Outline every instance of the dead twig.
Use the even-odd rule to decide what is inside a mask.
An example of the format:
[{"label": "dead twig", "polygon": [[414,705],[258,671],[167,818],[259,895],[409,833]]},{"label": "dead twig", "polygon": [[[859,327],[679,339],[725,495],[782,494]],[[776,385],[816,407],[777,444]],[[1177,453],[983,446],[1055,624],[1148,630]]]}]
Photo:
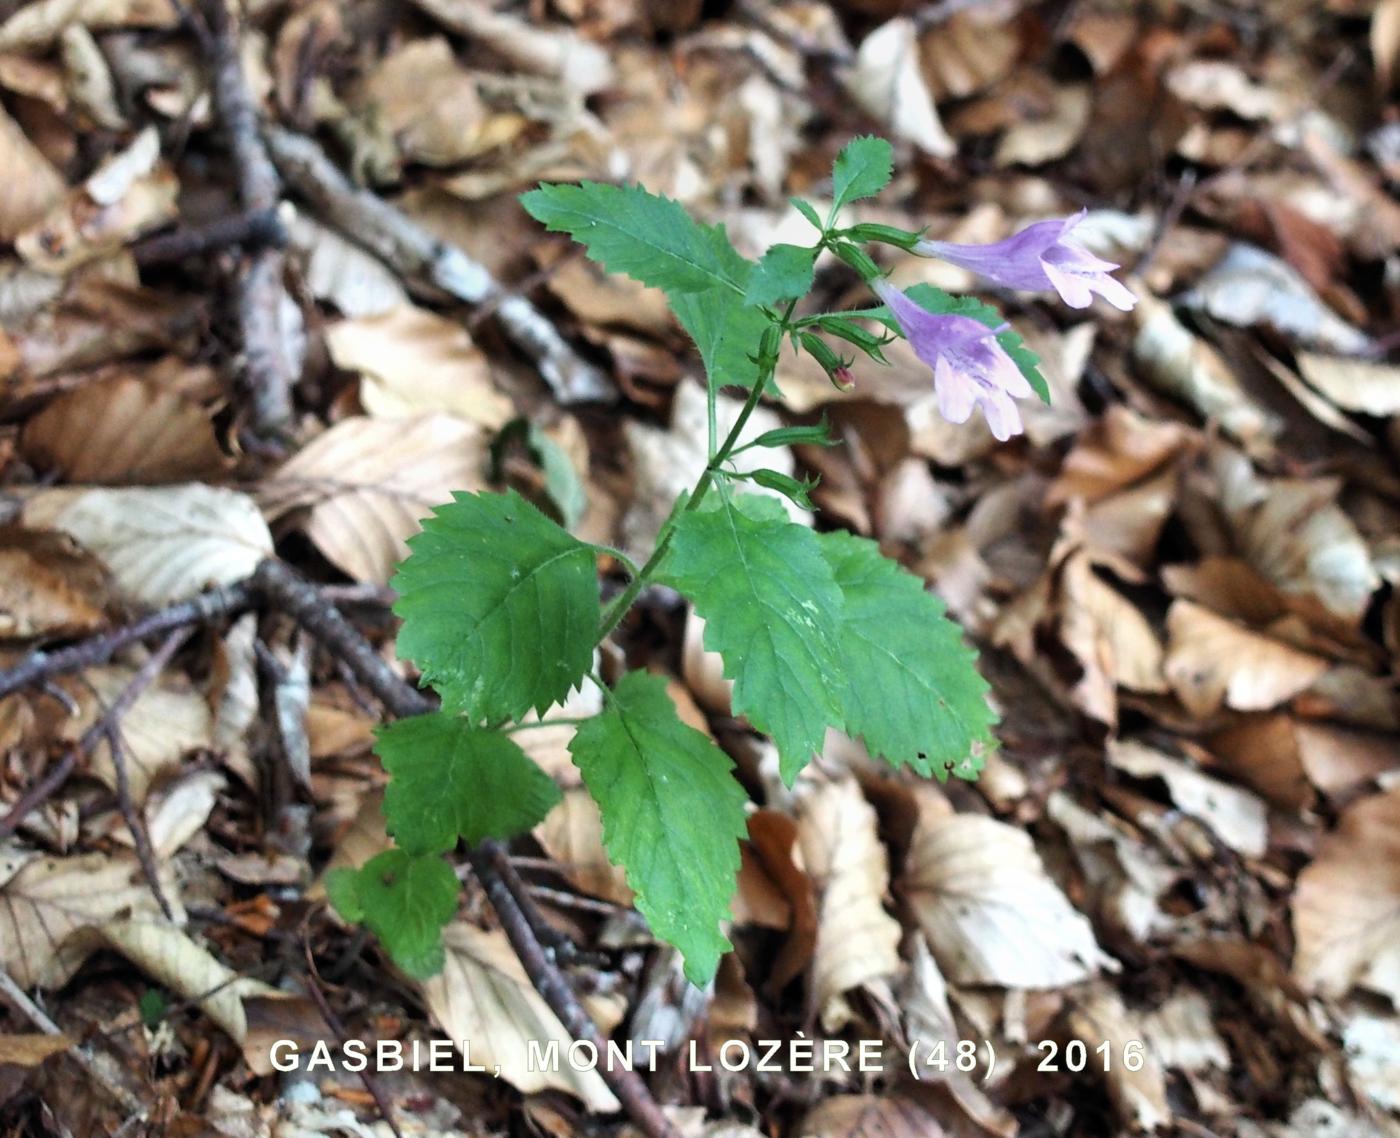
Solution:
[{"label": "dead twig", "polygon": [[108,742],[116,775],[119,807],[132,833],[138,855],[156,897],[167,917],[174,921],[171,911],[158,885],[148,841],[143,854],[142,843],[145,828],[136,824],[134,809],[125,790],[126,778],[124,759],[117,733],[121,719],[163,670],[191,632],[183,626],[171,632],[162,644],[142,665],[128,683],[46,777],[21,798],[0,821],[0,839],[8,837],[28,815],[55,793],[66,781],[80,760],[90,754],[103,739]]},{"label": "dead twig", "polygon": [[[261,564],[252,579],[252,586],[271,606],[290,615],[344,661],[394,716],[405,717],[435,710],[436,702],[400,677],[317,589],[284,563],[270,559]],[[500,842],[484,841],[469,851],[470,862],[531,982],[572,1037],[602,1047],[605,1041],[536,933],[543,923]],[[676,1138],[673,1129],[638,1073],[631,1070],[599,1070],[635,1124],[650,1138]]]},{"label": "dead twig", "polygon": [[140,268],[175,263],[238,245],[248,252],[268,247],[280,248],[286,244],[287,235],[276,208],[235,214],[198,227],[179,229],[157,235],[142,241],[130,250]]},{"label": "dead twig", "polygon": [[268,149],[287,183],[337,229],[379,257],[406,278],[426,282],[434,288],[475,308],[489,308],[505,334],[536,366],[561,403],[614,400],[617,392],[610,379],[598,368],[582,359],[541,312],[519,293],[505,289],[480,265],[459,249],[442,241],[403,213],[368,190],[353,185],[313,139],[269,124],[263,129]]},{"label": "dead twig", "polygon": [[[265,245],[250,255],[234,282],[244,361],[241,385],[248,404],[249,430],[264,449],[275,449],[290,429],[292,418],[291,390],[296,378],[284,348],[286,296],[283,284],[284,254],[276,245]],[[275,212],[281,197],[281,182],[259,132],[258,115],[242,71],[237,32],[231,21],[226,0],[200,0],[198,17],[189,19],[212,71],[214,104],[237,172],[240,203],[247,214]]]},{"label": "dead twig", "polygon": [[43,685],[53,676],[103,664],[124,647],[183,626],[204,623],[248,609],[253,604],[253,593],[246,583],[240,582],[231,586],[216,588],[156,611],[129,624],[52,651],[36,651],[11,668],[0,673],[0,698],[31,686]]}]

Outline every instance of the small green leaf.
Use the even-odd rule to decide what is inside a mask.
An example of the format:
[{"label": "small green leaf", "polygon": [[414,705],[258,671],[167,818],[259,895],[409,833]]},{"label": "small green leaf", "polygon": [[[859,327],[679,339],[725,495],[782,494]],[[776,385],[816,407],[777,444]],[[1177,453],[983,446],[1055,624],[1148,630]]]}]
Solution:
[{"label": "small green leaf", "polygon": [[739,449],[747,449],[751,447],[774,447],[794,445],[813,445],[827,447],[839,445],[841,440],[831,438],[829,424],[824,416],[819,423],[810,425],[797,425],[772,429],[761,434]]},{"label": "small green leaf", "polygon": [[342,867],[329,871],[324,878],[324,885],[328,898],[335,909],[345,920],[356,923],[362,923],[365,918],[364,909],[359,897],[358,870]]},{"label": "small green leaf", "polygon": [[[352,886],[364,924],[377,935],[400,968],[413,977],[427,978],[441,971],[444,961],[441,931],[457,911],[459,885],[452,868],[437,855],[412,855],[401,849],[392,849],[380,854],[356,871],[350,872],[350,881],[341,875],[335,893],[342,894]],[[345,914],[334,893],[331,900]]]},{"label": "small green leaf", "polygon": [[839,210],[852,201],[872,196],[880,192],[891,180],[893,169],[893,153],[890,144],[882,138],[867,136],[854,139],[843,148],[836,158],[833,169],[833,211]]},{"label": "small green leaf", "polygon": [[706,735],[680,722],[662,678],[636,671],[624,676],[610,696],[604,713],[580,725],[568,747],[601,814],[605,846],[611,859],[625,869],[628,882],[637,895],[637,906],[655,934],[682,951],[686,976],[699,987],[712,980],[721,956],[730,946],[719,927],[728,914],[740,861],[739,841],[746,834],[745,793],[732,774],[733,762]]},{"label": "small green leaf", "polygon": [[[682,326],[696,344],[711,388],[715,390],[730,385],[751,388],[760,373],[754,359],[755,350],[770,323],[760,310],[746,304],[741,296],[723,288],[715,288],[701,293],[669,296],[670,305]],[[771,380],[766,393],[776,397],[779,392]]]},{"label": "small green leaf", "polygon": [[792,197],[788,200],[794,208],[820,232],[824,232],[824,226],[816,209],[807,201],[798,197]]},{"label": "small green leaf", "polygon": [[169,1003],[165,995],[160,990],[147,988],[142,994],[138,1002],[138,1007],[142,1022],[146,1027],[153,1030],[157,1028],[168,1013]]},{"label": "small green leaf", "polygon": [[988,686],[976,669],[976,653],[966,645],[959,627],[945,616],[941,601],[925,589],[922,582],[882,555],[876,543],[844,533],[825,533],[818,539],[845,601],[838,643],[846,686],[841,698],[847,734],[863,736],[869,750],[897,767],[905,765],[945,781],[949,773],[971,779],[982,768],[982,750],[991,743],[995,717],[985,698]]},{"label": "small green leaf", "polygon": [[383,809],[389,834],[409,853],[440,852],[454,847],[459,837],[472,845],[486,838],[506,839],[527,831],[543,819],[560,798],[556,785],[511,738],[496,730],[475,727],[458,716],[439,712],[405,718],[376,731],[376,751],[391,779],[386,790]]},{"label": "small green leaf", "polygon": [[770,305],[803,296],[812,288],[816,250],[788,244],[775,244],[767,250],[749,280],[745,303],[752,306]]},{"label": "small green leaf", "polygon": [[552,231],[566,232],[585,246],[589,257],[609,270],[672,293],[696,293],[718,286],[742,296],[753,265],[734,250],[722,226],[704,226],[693,219],[678,202],[649,192],[638,186],[621,187],[590,182],[575,184],[544,184],[520,197],[526,211]]},{"label": "small green leaf", "polygon": [[738,495],[713,507],[682,513],[658,577],[690,598],[706,623],[705,646],[723,657],[725,675],[735,681],[733,709],[772,736],[780,752],[782,775],[789,785],[822,744],[827,726],[840,727],[838,660],[833,634],[840,620],[841,594],[813,531],[788,521],[779,502]]},{"label": "small green leaf", "polygon": [[517,719],[532,708],[540,712],[564,698],[590,668],[600,612],[594,548],[576,540],[513,490],[505,494],[459,494],[423,522],[422,532],[409,539],[410,552],[390,584],[400,595],[393,609],[404,621],[397,640],[400,657],[413,660],[442,696],[444,709],[462,712],[474,721],[496,722]]},{"label": "small green leaf", "polygon": [[[968,316],[992,328],[999,327],[1007,322],[999,310],[971,296],[956,297],[929,284],[919,283],[906,290],[906,295],[928,311],[938,314],[954,314]],[[1011,358],[1042,402],[1049,405],[1051,401],[1047,382],[1038,368],[1039,356],[1027,347],[1018,332],[1008,328],[995,338]],[[888,310],[883,309],[887,323],[893,323]]]},{"label": "small green leaf", "polygon": [[808,493],[818,484],[816,480],[799,480],[775,470],[764,468],[760,469],[727,474],[732,480],[749,481],[782,494],[803,509],[814,509]]},{"label": "small green leaf", "polygon": [[491,442],[491,482],[501,482],[506,449],[515,441],[522,442],[545,476],[545,490],[565,528],[571,531],[581,518],[587,507],[587,498],[583,483],[568,456],[546,431],[524,417],[517,417],[503,426]]}]

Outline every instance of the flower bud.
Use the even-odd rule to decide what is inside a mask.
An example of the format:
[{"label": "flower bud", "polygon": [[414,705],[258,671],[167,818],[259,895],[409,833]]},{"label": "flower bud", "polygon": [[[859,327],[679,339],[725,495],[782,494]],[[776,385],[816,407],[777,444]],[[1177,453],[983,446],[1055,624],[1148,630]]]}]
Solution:
[{"label": "flower bud", "polygon": [[853,389],[854,383],[849,367],[849,361],[844,360],[835,353],[828,344],[815,335],[804,332],[798,336],[803,347],[824,370],[837,390],[848,391]]}]

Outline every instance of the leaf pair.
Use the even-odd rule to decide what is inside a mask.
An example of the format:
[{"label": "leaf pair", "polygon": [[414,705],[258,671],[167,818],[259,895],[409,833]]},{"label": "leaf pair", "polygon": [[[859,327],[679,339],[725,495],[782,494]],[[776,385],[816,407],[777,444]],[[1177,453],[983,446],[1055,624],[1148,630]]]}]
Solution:
[{"label": "leaf pair", "polygon": [[979,765],[972,752],[989,739],[992,714],[984,698],[987,686],[975,669],[975,656],[937,599],[914,578],[883,557],[874,543],[842,533],[818,534],[791,522],[771,502],[751,497],[735,497],[681,517],[660,576],[690,598],[706,623],[705,645],[722,655],[725,675],[734,681],[733,708],[774,739],[780,754],[782,775],[789,785],[821,746],[828,727],[863,737],[871,751],[897,766],[907,765],[926,775],[972,777]]}]

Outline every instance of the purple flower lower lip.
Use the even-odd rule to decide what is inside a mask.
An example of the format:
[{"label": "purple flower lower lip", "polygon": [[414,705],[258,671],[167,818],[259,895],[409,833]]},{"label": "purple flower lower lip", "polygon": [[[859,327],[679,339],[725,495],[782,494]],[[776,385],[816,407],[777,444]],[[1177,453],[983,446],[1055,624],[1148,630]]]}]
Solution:
[{"label": "purple flower lower lip", "polygon": [[1055,290],[1066,304],[1077,309],[1088,307],[1096,293],[1122,311],[1132,310],[1137,300],[1130,290],[1109,273],[1120,266],[1100,259],[1069,238],[1070,232],[1085,216],[1083,211],[1071,217],[1035,223],[1002,241],[988,244],[961,244],[927,240],[916,242],[911,251],[919,255],[936,257],[970,270],[1003,287],[1028,290]]},{"label": "purple flower lower lip", "polygon": [[966,422],[975,407],[980,408],[994,436],[1002,442],[1024,430],[1015,399],[1033,396],[1033,390],[1012,359],[995,338],[1000,329],[992,328],[966,315],[930,313],[884,279],[876,279],[871,287],[889,308],[918,357],[933,370],[938,412],[952,423]]}]

